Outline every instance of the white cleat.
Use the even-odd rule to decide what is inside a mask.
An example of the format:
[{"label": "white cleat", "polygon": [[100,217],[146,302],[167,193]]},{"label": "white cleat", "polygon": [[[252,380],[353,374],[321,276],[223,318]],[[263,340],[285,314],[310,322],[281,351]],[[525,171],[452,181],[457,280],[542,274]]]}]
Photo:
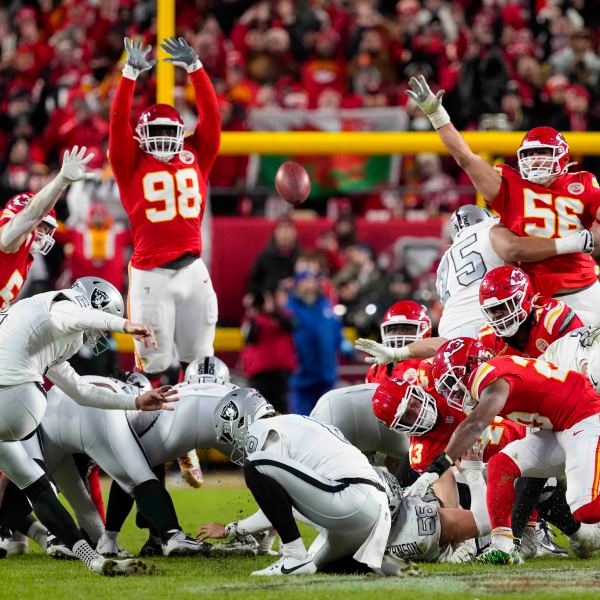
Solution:
[{"label": "white cleat", "polygon": [[537,542],[536,529],[528,525],[524,530],[523,535],[520,542],[519,551],[520,555],[523,560],[527,560],[535,557],[538,550],[537,546]]},{"label": "white cleat", "polygon": [[316,573],[317,568],[311,557],[308,555],[303,559],[299,560],[288,556],[284,556],[274,563],[263,569],[251,573],[251,576],[271,576],[294,575],[308,575]]},{"label": "white cleat", "polygon": [[48,534],[46,554],[50,556],[55,559],[62,560],[78,560],[74,553],[55,536]]},{"label": "white cleat", "polygon": [[191,537],[186,535],[183,531],[175,531],[163,546],[163,554],[170,557],[179,556],[208,555],[208,550],[210,545],[204,542],[200,542]]},{"label": "white cleat", "polygon": [[133,558],[133,555],[123,549],[119,548],[117,541],[115,538],[109,536],[104,532],[97,543],[96,552],[102,556],[112,558],[123,558],[121,559]]},{"label": "white cleat", "polygon": [[581,523],[580,529],[572,536],[569,537],[571,548],[576,557],[585,559],[591,557],[594,552],[600,549],[600,526],[597,524],[593,525],[589,524]]},{"label": "white cleat", "polygon": [[536,557],[543,557],[547,556],[560,557],[566,557],[568,554],[568,550],[556,543],[555,538],[557,537],[555,533],[545,521],[536,524],[535,532],[536,538]]},{"label": "white cleat", "polygon": [[150,574],[145,563],[138,559],[116,560],[102,557],[98,557],[92,561],[89,567],[92,572],[105,576],[136,575]]}]

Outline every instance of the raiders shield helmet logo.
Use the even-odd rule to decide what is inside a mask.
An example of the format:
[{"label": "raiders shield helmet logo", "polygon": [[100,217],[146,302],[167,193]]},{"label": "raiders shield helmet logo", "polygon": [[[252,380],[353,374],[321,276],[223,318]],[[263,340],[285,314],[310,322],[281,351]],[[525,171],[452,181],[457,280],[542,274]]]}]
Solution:
[{"label": "raiders shield helmet logo", "polygon": [[226,405],[224,406],[220,414],[220,418],[226,421],[230,421],[231,422],[235,421],[239,417],[239,413],[238,409],[236,405],[232,400]]},{"label": "raiders shield helmet logo", "polygon": [[94,288],[90,300],[91,304],[93,308],[102,310],[104,308],[110,303],[110,299],[107,293],[102,290],[98,288]]}]

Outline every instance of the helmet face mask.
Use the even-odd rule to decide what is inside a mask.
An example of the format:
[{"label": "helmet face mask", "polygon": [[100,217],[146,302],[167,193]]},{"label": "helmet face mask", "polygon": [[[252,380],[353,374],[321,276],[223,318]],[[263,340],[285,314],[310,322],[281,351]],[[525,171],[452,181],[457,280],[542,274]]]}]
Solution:
[{"label": "helmet face mask", "polygon": [[450,369],[439,378],[435,380],[435,385],[436,391],[446,399],[448,405],[453,408],[463,411],[468,407],[473,407],[475,403],[463,381],[465,377],[467,369],[463,366],[458,366]]},{"label": "helmet face mask", "polygon": [[137,140],[142,150],[160,161],[168,162],[183,150],[185,129],[184,124],[178,112],[171,106],[164,104],[155,104],[143,112],[138,121],[135,131]]},{"label": "helmet face mask", "polygon": [[569,147],[563,136],[557,131],[549,127],[537,127],[528,132],[522,142],[517,152],[518,166],[521,177],[526,180],[539,185],[548,185],[558,176],[567,172],[569,165]]},{"label": "helmet face mask", "polygon": [[31,245],[30,251],[33,254],[37,253],[46,256],[54,246],[55,242],[54,236],[57,226],[55,218],[50,215],[46,215],[38,226],[34,229],[34,240]]},{"label": "helmet face mask", "polygon": [[490,270],[484,277],[480,285],[479,296],[480,308],[487,323],[499,337],[511,337],[517,333],[520,327],[527,319],[533,308],[534,297],[530,281],[526,274],[518,268],[506,265]]},{"label": "helmet face mask", "polygon": [[431,335],[431,321],[428,316],[425,307],[415,302],[409,301],[399,301],[390,307],[386,312],[380,326],[381,337],[383,345],[393,348],[400,348],[418,339],[422,339]]}]

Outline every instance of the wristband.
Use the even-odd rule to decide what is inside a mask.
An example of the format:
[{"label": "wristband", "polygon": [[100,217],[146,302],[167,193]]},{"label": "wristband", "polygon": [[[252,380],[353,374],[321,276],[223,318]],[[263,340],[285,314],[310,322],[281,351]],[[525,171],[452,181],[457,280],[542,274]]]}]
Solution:
[{"label": "wristband", "polygon": [[394,350],[394,362],[396,363],[407,360],[414,357],[413,356],[408,346],[404,346]]},{"label": "wristband", "polygon": [[579,252],[583,252],[582,242],[586,239],[581,236],[576,234],[561,238],[555,238],[555,246],[557,255],[561,255]]},{"label": "wristband", "polygon": [[195,72],[203,67],[203,65],[198,57],[192,64],[185,67],[186,71],[189,73]]},{"label": "wristband", "polygon": [[436,130],[450,123],[451,121],[449,115],[444,107],[441,105],[432,113],[427,115],[432,125]]},{"label": "wristband", "polygon": [[440,476],[454,464],[454,462],[449,456],[442,452],[429,466],[425,472],[434,473]]},{"label": "wristband", "polygon": [[138,74],[139,76],[140,71],[134,67],[126,63],[122,71],[122,75],[126,78],[134,81],[137,80]]}]

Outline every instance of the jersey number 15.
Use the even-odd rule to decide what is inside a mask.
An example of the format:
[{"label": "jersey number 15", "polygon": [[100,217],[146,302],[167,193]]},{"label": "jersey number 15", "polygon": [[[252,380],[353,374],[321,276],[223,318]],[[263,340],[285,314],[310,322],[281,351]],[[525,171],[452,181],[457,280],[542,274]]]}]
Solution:
[{"label": "jersey number 15", "polygon": [[152,203],[161,203],[146,209],[145,213],[148,220],[154,223],[171,221],[179,214],[182,218],[189,219],[199,218],[202,202],[197,172],[194,168],[179,169],[173,174],[167,171],[150,172],[143,177],[143,191],[145,200]]}]

